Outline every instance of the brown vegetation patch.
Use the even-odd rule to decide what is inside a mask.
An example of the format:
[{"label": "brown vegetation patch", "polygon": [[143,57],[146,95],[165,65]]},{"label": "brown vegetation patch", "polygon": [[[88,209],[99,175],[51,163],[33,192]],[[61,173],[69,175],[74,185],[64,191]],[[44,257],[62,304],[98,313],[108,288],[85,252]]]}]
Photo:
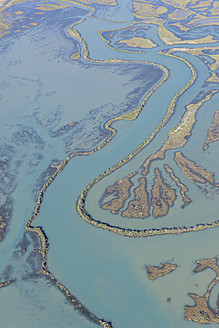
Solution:
[{"label": "brown vegetation patch", "polygon": [[152,198],[151,202],[153,207],[153,217],[155,218],[161,216],[167,215],[169,208],[169,206],[173,206],[173,204],[176,198],[176,194],[175,190],[168,187],[164,182],[158,168],[156,168],[155,171],[156,176],[154,182],[154,184],[152,190]]},{"label": "brown vegetation patch", "polygon": [[208,147],[209,143],[211,143],[219,140],[219,111],[216,111],[213,122],[208,132],[207,138],[205,142],[204,149],[205,151]]},{"label": "brown vegetation patch", "polygon": [[107,186],[106,192],[107,194],[111,194],[116,193],[117,197],[114,198],[110,201],[105,203],[101,206],[103,210],[104,209],[110,210],[112,214],[117,214],[118,210],[122,208],[126,200],[130,195],[129,191],[132,184],[130,180],[133,176],[137,174],[137,173],[138,172],[130,173],[130,174],[124,178],[120,180],[118,180],[112,185],[108,187]]},{"label": "brown vegetation patch", "polygon": [[175,155],[174,159],[184,174],[188,177],[190,181],[194,183],[198,182],[200,183],[204,183],[208,182],[215,186],[219,185],[215,184],[214,177],[214,173],[208,172],[201,166],[196,166],[194,162],[186,158],[182,153],[183,152],[177,152]]},{"label": "brown vegetation patch", "polygon": [[185,194],[188,192],[188,188],[182,183],[178,177],[176,177],[172,169],[166,164],[164,166],[165,170],[169,173],[170,176],[175,182],[180,189],[180,192],[183,199],[184,205],[184,206],[189,204],[191,201],[191,199]]},{"label": "brown vegetation patch", "polygon": [[173,271],[177,268],[177,266],[176,264],[164,263],[161,267],[157,266],[146,266],[146,270],[149,278],[149,280],[154,280],[167,274],[168,274]]},{"label": "brown vegetation patch", "polygon": [[219,315],[210,309],[209,304],[209,299],[210,293],[212,289],[219,281],[219,268],[217,264],[217,260],[218,259],[215,258],[211,259],[205,259],[197,261],[198,265],[194,271],[196,273],[204,270],[208,268],[212,269],[216,272],[216,276],[212,281],[208,287],[207,292],[202,296],[198,296],[197,294],[193,293],[189,293],[189,296],[193,298],[195,302],[194,306],[185,305],[184,310],[185,308],[185,318],[186,320],[190,320],[198,323],[201,324],[219,323]]},{"label": "brown vegetation patch", "polygon": [[148,197],[146,189],[146,179],[143,177],[139,179],[140,185],[134,190],[135,194],[135,199],[130,201],[128,207],[125,211],[122,212],[122,216],[125,217],[131,218],[132,217],[138,218],[142,218],[142,219],[149,216],[149,208]]},{"label": "brown vegetation patch", "polygon": [[186,144],[187,140],[187,139],[191,134],[192,129],[194,125],[196,122],[196,114],[198,110],[202,105],[205,102],[211,99],[212,95],[218,91],[213,90],[212,92],[207,95],[201,100],[198,102],[194,104],[190,104],[186,106],[186,111],[181,120],[181,121],[178,126],[177,126],[172,130],[168,133],[168,138],[159,151],[158,151],[147,158],[143,165],[145,169],[142,173],[142,174],[146,175],[148,171],[149,166],[151,162],[157,159],[163,159],[167,150],[182,147]]},{"label": "brown vegetation patch", "polygon": [[3,216],[0,215],[0,242],[2,241],[5,233],[7,224],[6,223],[5,218],[4,220]]}]

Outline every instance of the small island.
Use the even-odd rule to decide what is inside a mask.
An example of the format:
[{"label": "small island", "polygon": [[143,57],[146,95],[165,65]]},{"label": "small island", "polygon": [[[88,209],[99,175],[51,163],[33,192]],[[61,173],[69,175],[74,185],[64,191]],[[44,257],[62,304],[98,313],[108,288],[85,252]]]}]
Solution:
[{"label": "small island", "polygon": [[162,266],[147,266],[145,267],[149,278],[149,280],[154,280],[160,277],[162,277],[167,274],[168,274],[173,271],[177,268],[177,264],[163,263]]},{"label": "small island", "polygon": [[148,49],[153,48],[157,46],[157,44],[155,44],[150,38],[136,37],[135,36],[130,39],[127,39],[119,41],[117,44],[124,44],[128,47],[137,48],[144,48]]},{"label": "small island", "polygon": [[206,80],[208,82],[219,83],[219,78],[215,72],[213,72],[210,77]]}]

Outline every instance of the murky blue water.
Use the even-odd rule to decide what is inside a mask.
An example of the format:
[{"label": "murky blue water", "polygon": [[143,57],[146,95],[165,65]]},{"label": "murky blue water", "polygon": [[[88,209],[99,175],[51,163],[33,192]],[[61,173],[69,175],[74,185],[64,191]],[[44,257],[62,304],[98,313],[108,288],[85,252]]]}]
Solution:
[{"label": "murky blue water", "polygon": [[[24,233],[24,226],[33,211],[38,191],[51,173],[48,169],[49,165],[59,162],[72,152],[78,150],[88,150],[102,143],[108,135],[102,126],[108,119],[129,111],[137,107],[153,85],[162,78],[162,72],[153,66],[141,63],[101,64],[70,60],[71,54],[77,50],[77,44],[66,33],[66,28],[90,13],[74,7],[61,10],[62,14],[48,12],[39,19],[40,25],[15,35],[9,35],[1,40],[0,87],[1,115],[1,160],[9,163],[5,171],[1,192],[1,200],[8,199],[2,206],[7,209],[13,206],[9,231],[0,247],[0,264],[3,270],[2,279],[16,279],[15,283],[0,290],[1,320],[2,327],[93,327],[94,325],[74,310],[61,293],[44,278],[39,278],[35,273],[40,263],[33,255],[34,240],[30,238],[21,246],[17,246]],[[80,218],[76,210],[78,195],[94,178],[118,162],[141,144],[162,120],[174,95],[184,87],[191,77],[190,69],[180,60],[156,54],[158,50],[168,48],[161,44],[144,54],[121,53],[109,48],[96,32],[103,30],[120,28],[129,26],[132,20],[129,4],[119,1],[119,10],[112,8],[107,11],[100,8],[93,18],[89,18],[77,27],[88,46],[91,58],[101,60],[116,58],[131,61],[153,62],[162,64],[170,69],[170,78],[151,97],[137,120],[132,122],[124,121],[114,123],[117,133],[116,137],[104,148],[91,156],[73,158],[45,193],[40,214],[33,224],[42,226],[49,239],[48,268],[61,283],[91,311],[101,318],[112,321],[114,327],[122,328],[197,327],[194,323],[184,321],[184,304],[194,304],[187,292],[195,292],[202,296],[215,274],[209,270],[193,275],[196,259],[214,257],[218,255],[217,229],[177,236],[162,236],[145,239],[130,239],[117,236],[89,225]],[[150,218],[142,221],[125,219],[101,209],[98,202],[106,187],[127,174],[139,169],[147,156],[158,150],[166,139],[169,131],[179,123],[187,105],[197,97],[200,91],[208,91],[216,88],[215,84],[203,84],[210,73],[201,59],[179,54],[195,66],[198,76],[194,84],[178,99],[174,114],[152,142],[129,163],[100,181],[88,194],[86,208],[95,219],[126,227],[141,228],[190,225],[216,221],[218,213],[218,192],[208,190],[208,197],[184,176],[173,160],[175,150],[167,151],[165,161],[155,161],[150,167],[150,183],[152,183],[154,167],[160,167],[163,171],[163,164],[167,163],[173,168],[175,173],[189,188],[189,195],[193,201],[187,208],[181,209],[182,202],[178,191],[175,207],[170,209],[168,216],[157,220]],[[215,179],[218,183],[218,146],[215,142],[203,153],[202,148],[218,102],[218,95],[214,95],[210,101],[205,103],[198,112],[196,125],[183,151],[186,156],[215,174]],[[166,261],[178,264],[177,271],[150,283],[146,274],[145,265],[158,265]],[[147,35],[155,42],[159,42],[155,28],[150,28]],[[95,16],[125,22],[116,24],[97,19]],[[77,122],[73,129],[59,130],[71,122]],[[215,287],[210,303],[215,307],[217,291]],[[31,4],[27,3],[21,10],[32,10]],[[25,244],[28,251],[22,253]]]}]

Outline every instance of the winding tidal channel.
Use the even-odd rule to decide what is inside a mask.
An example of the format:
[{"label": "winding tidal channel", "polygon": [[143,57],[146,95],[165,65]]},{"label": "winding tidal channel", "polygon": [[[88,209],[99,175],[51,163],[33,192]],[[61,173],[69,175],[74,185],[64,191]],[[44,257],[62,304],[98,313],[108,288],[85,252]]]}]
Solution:
[{"label": "winding tidal channel", "polygon": [[[151,217],[144,220],[128,219],[101,209],[100,200],[106,188],[131,172],[142,174],[144,161],[152,154],[159,150],[169,133],[178,126],[189,104],[195,104],[202,99],[204,94],[216,89],[215,84],[205,84],[210,72],[200,58],[176,51],[168,55],[169,46],[162,43],[154,29],[150,29],[150,36],[159,45],[145,53],[117,51],[100,38],[99,31],[125,29],[133,24],[127,6],[119,0],[119,13],[112,10],[110,20],[97,19],[98,13],[86,6],[78,10],[72,18],[70,8],[65,9],[57,37],[52,21],[44,22],[32,30],[26,31],[18,38],[6,37],[2,47],[4,66],[16,66],[17,71],[9,71],[9,82],[12,87],[17,78],[24,87],[30,82],[29,93],[33,92],[32,99],[25,94],[16,108],[18,112],[28,107],[24,116],[27,127],[32,124],[45,143],[44,148],[33,151],[36,159],[42,151],[44,158],[35,171],[17,161],[21,181],[15,194],[13,218],[8,234],[2,243],[1,266],[6,267],[0,287],[0,303],[3,310],[2,327],[11,327],[18,317],[23,323],[15,327],[77,327],[84,328],[100,326],[107,328],[177,327],[196,327],[196,323],[184,321],[184,306],[193,302],[187,294],[193,290],[200,295],[205,293],[204,287],[209,285],[209,275],[205,272],[201,273],[197,281],[192,273],[196,259],[211,258],[217,255],[219,219],[217,215],[218,193],[212,195],[211,191],[214,186],[210,186],[208,192],[188,181],[174,161],[175,148],[170,149],[166,152],[164,161],[157,159],[151,165],[148,185],[152,186],[154,177],[152,172],[158,168],[164,171],[164,163],[181,187],[187,185],[191,203],[183,209],[179,190],[176,195],[176,206],[170,209],[167,215],[158,219]],[[216,91],[208,102],[203,102],[190,136],[182,149],[186,156],[215,174],[215,180],[218,184],[217,167],[218,155],[215,142],[203,154],[203,147],[218,100]],[[156,266],[167,261],[177,263],[175,272],[152,282],[148,281],[144,265]],[[50,106],[49,97],[54,96],[55,116],[38,108]],[[16,127],[24,126],[22,117],[16,114],[11,134]],[[76,132],[60,138],[61,125]],[[101,83],[112,91],[105,95],[101,94]],[[29,234],[26,241],[19,242],[25,229]],[[121,108],[116,107],[120,94],[115,93],[121,87]],[[46,62],[59,73],[53,75],[53,70],[44,69]],[[31,50],[31,59],[24,52],[27,43]],[[39,51],[39,45],[50,48],[48,52]],[[27,148],[22,156],[28,159],[31,151]],[[85,85],[77,99],[78,85]],[[5,114],[4,125],[9,124],[10,117]],[[14,260],[14,266],[9,267],[8,258]],[[12,112],[15,105],[10,103],[7,109]],[[119,14],[126,19],[117,23]],[[48,174],[41,174],[48,166],[50,170]],[[144,81],[134,84],[137,77]],[[70,69],[75,78],[69,77]],[[69,112],[64,115],[65,105]],[[8,131],[8,140],[13,140]],[[190,49],[198,46],[189,44]],[[137,177],[132,183],[136,186]],[[91,121],[96,122],[93,129]],[[96,134],[95,129],[102,132]]]}]

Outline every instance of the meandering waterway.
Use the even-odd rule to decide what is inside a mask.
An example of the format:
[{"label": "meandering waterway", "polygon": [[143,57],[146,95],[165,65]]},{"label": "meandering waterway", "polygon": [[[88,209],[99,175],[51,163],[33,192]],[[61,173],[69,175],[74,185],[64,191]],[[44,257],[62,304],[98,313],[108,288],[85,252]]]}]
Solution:
[{"label": "meandering waterway", "polygon": [[[52,163],[55,167],[69,155],[77,151],[89,151],[101,145],[110,135],[103,128],[105,122],[138,107],[152,87],[164,77],[164,71],[145,62],[161,64],[169,70],[169,78],[152,94],[136,120],[113,122],[113,128],[117,130],[115,137],[106,146],[89,156],[77,156],[71,159],[45,192],[39,214],[33,222],[33,226],[42,226],[49,242],[49,250],[47,256],[47,268],[79,301],[98,317],[112,322],[113,327],[123,328],[140,327],[196,327],[194,323],[184,321],[184,304],[194,304],[187,294],[192,291],[200,295],[204,294],[213,274],[206,271],[199,273],[197,277],[192,274],[196,259],[216,257],[218,243],[217,228],[188,234],[135,239],[121,237],[88,224],[79,216],[76,206],[79,195],[91,181],[134,151],[156,128],[165,116],[172,98],[186,86],[192,76],[191,68],[181,59],[157,54],[157,50],[167,50],[169,46],[164,46],[159,40],[155,29],[150,29],[150,36],[160,45],[144,54],[125,53],[108,48],[97,32],[101,30],[115,29],[129,26],[132,22],[129,7],[120,1],[120,12],[111,10],[110,20],[125,20],[125,23],[114,23],[87,16],[92,11],[77,9],[73,14],[69,8],[63,10],[62,24],[54,25],[54,16],[38,26],[15,37],[11,35],[2,40],[1,99],[4,111],[2,132],[3,156],[8,156],[12,163],[7,178],[13,180],[13,174],[17,176],[15,187],[11,194],[13,199],[13,213],[9,231],[1,245],[0,263],[4,270],[1,278],[16,279],[13,284],[0,289],[1,323],[3,327],[88,327],[96,326],[75,310],[65,296],[45,276],[36,274],[42,264],[32,248],[39,248],[39,243],[30,234],[20,243],[26,223],[33,213],[38,192],[51,172],[45,171]],[[217,220],[218,194],[209,190],[207,200],[204,192],[197,194],[197,187],[188,181],[174,161],[174,150],[168,150],[165,160],[183,183],[187,183],[192,203],[182,210],[180,198],[177,194],[176,206],[170,210],[168,215],[158,220],[151,218],[142,221],[130,220],[103,210],[99,207],[99,200],[106,187],[131,172],[139,171],[144,160],[152,153],[158,150],[166,139],[169,131],[179,123],[187,105],[200,95],[200,91],[206,92],[216,88],[214,84],[205,85],[209,72],[203,61],[193,56],[175,53],[190,62],[197,72],[197,78],[188,90],[179,97],[174,110],[174,114],[147,147],[140,151],[131,161],[103,179],[90,190],[86,199],[86,209],[96,220],[131,229],[143,229],[193,225]],[[183,152],[211,172],[216,173],[215,179],[218,183],[218,159],[217,143],[213,144],[203,153],[202,148],[217,105],[219,95],[215,94],[209,103],[203,105],[197,115],[197,122]],[[90,58],[94,60],[122,59],[125,63],[96,63],[83,60],[73,61],[69,58],[78,43],[67,34],[67,27],[85,17],[86,21],[76,26],[88,46]],[[179,265],[175,272],[149,283],[144,265],[157,265],[166,261]],[[75,126],[59,137],[57,130],[75,121]],[[151,173],[156,166],[162,169],[164,162],[156,161],[150,167]],[[102,17],[110,18],[101,11]]]}]

